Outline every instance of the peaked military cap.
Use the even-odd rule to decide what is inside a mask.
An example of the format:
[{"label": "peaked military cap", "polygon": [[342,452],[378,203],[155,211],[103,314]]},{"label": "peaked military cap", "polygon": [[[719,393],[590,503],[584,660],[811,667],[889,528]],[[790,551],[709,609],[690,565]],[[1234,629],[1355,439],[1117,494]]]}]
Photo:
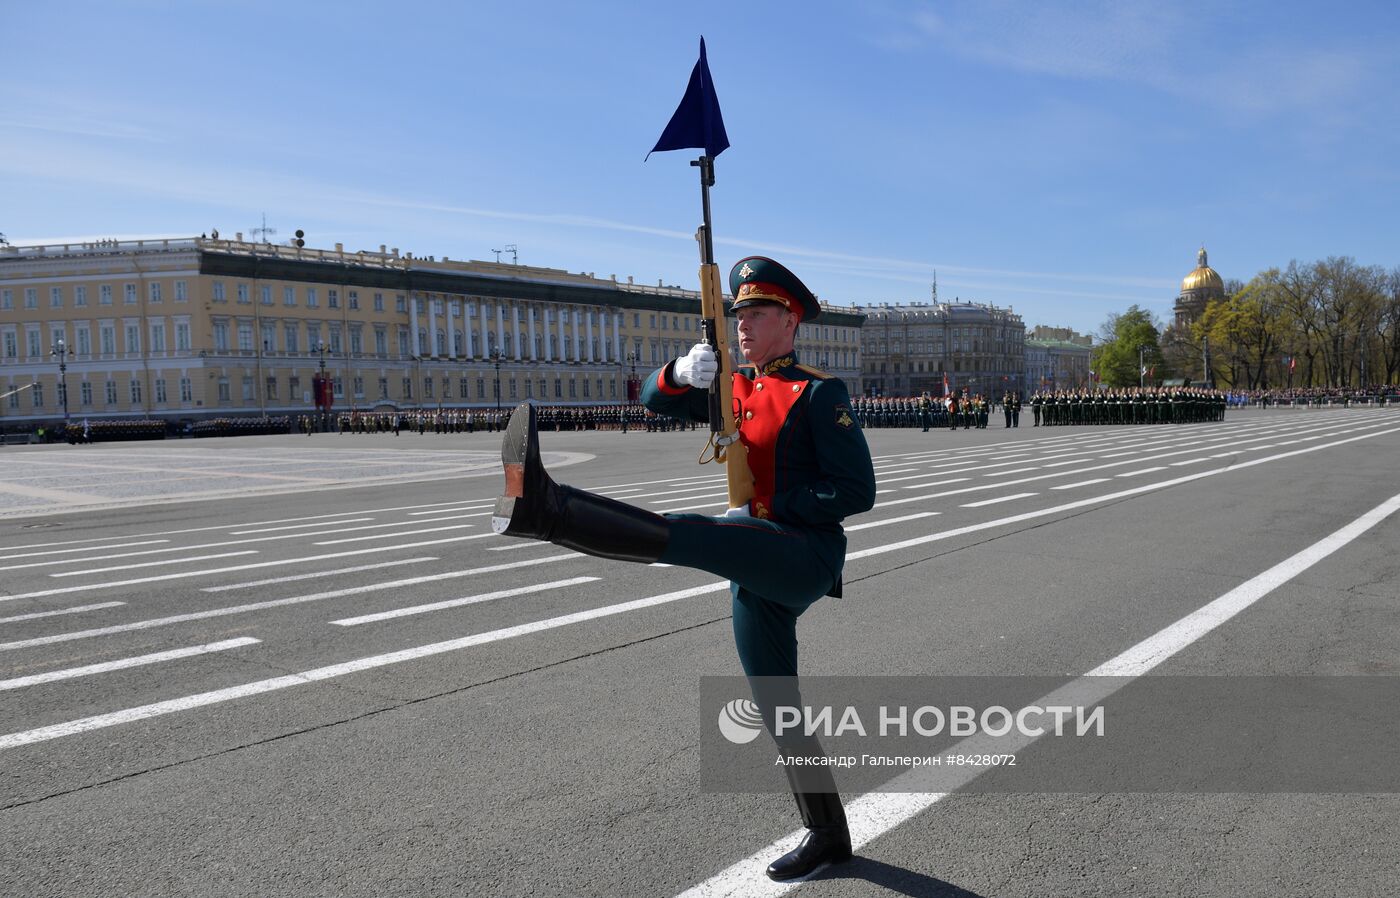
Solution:
[{"label": "peaked military cap", "polygon": [[799,321],[810,321],[820,314],[821,308],[814,294],[790,271],[774,260],[760,256],[751,256],[738,261],[731,270],[729,279],[731,295],[735,298],[731,309],[736,310],[762,302],[775,303],[799,315]]}]

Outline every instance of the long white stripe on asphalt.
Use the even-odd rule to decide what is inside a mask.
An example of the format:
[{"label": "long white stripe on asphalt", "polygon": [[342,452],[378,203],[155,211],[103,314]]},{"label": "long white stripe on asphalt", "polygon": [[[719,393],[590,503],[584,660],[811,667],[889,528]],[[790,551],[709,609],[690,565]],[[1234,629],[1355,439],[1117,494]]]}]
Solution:
[{"label": "long white stripe on asphalt", "polygon": [[[271,527],[246,530],[239,530],[231,531],[229,535],[248,535],[304,529],[315,527],[324,526],[322,522],[315,522],[275,527]],[[371,517],[341,519],[334,522],[336,524],[360,523],[375,520]]]},{"label": "long white stripe on asphalt", "polygon": [[468,529],[474,526],[469,524],[458,524],[441,527],[377,534],[332,540],[316,541],[312,545],[327,546],[375,540],[390,539],[455,530]]},{"label": "long white stripe on asphalt", "polygon": [[536,566],[552,562],[584,557],[577,552],[538,559],[493,565],[392,581],[369,584],[274,600],[212,609],[106,627],[33,638],[0,644],[0,651],[8,651],[115,634],[185,622],[232,615],[261,610],[368,593],[431,582],[466,577],[512,569]]},{"label": "long white stripe on asphalt", "polygon": [[[1112,694],[1217,628],[1273,590],[1339,550],[1400,509],[1399,494],[1324,539],[1267,570],[1103,664],[1084,674],[1084,678],[1122,677],[1118,680],[1077,681],[1029,704],[1043,706],[1059,703],[1058,694],[1074,694],[1076,702],[1084,702],[1083,692],[1094,689],[1096,701]],[[866,793],[846,806],[853,850],[858,850],[910,820],[949,794],[912,791],[926,774],[913,771],[885,784],[886,791]],[[776,883],[764,874],[768,862],[795,847],[806,832],[798,829],[682,893],[678,898],[720,898],[724,896],[763,898],[784,895],[802,882]],[[960,777],[940,777],[940,782],[958,789],[985,771],[969,767]],[[976,753],[973,737],[948,749],[953,753]],[[1004,741],[997,742],[997,751],[1015,750]],[[1025,745],[1035,741],[1035,737],[1021,737]]]},{"label": "long white stripe on asphalt", "polygon": [[513,638],[728,589],[728,582],[723,582],[663,594],[633,601],[432,644],[364,658],[284,676],[90,717],[27,731],[0,736],[0,750],[78,734],[94,730],[325,680],[349,674]]},{"label": "long white stripe on asphalt", "polygon": [[9,617],[0,618],[0,623],[9,623],[80,613],[125,605],[126,603],[118,601],[71,607],[42,612],[37,612]]},{"label": "long white stripe on asphalt", "polygon": [[1017,500],[1038,495],[1038,493],[1032,492],[1027,492],[992,498],[971,503],[967,503],[959,506],[965,508],[978,508],[994,504]]},{"label": "long white stripe on asphalt", "polygon": [[342,626],[353,626],[482,603],[502,598],[534,593],[597,581],[602,578],[591,576],[581,576],[568,579],[520,587],[414,606],[408,606],[387,611],[330,621],[331,624]]},{"label": "long white stripe on asphalt", "polygon": [[167,559],[116,566],[110,566],[101,568],[62,572],[48,574],[52,578],[73,577],[150,567],[193,563],[223,558],[236,557],[258,554],[258,550],[244,550],[234,552],[222,553],[182,558]]},{"label": "long white stripe on asphalt", "polygon": [[0,596],[0,602],[42,597],[84,591],[144,584],[192,577],[295,564],[301,564],[347,557],[457,542],[475,537],[467,536],[356,550],[209,569],[198,571],[174,573],[149,577],[45,590]]},{"label": "long white stripe on asphalt", "polygon": [[906,522],[911,520],[915,520],[940,514],[940,512],[923,512],[919,513],[843,527],[846,532],[857,531],[877,527]]},{"label": "long white stripe on asphalt", "polygon": [[[169,539],[156,539],[99,546],[87,546],[0,556],[0,561],[8,561],[22,558],[46,556],[79,552],[95,552],[157,544],[170,543]],[[0,570],[5,570],[10,568],[0,568]]]},{"label": "long white stripe on asphalt", "polygon": [[320,571],[234,584],[201,588],[205,592],[218,592],[286,583],[310,579],[323,578],[399,566],[429,562],[439,560],[434,555],[372,564],[338,568],[332,571]]},{"label": "long white stripe on asphalt", "polygon": [[57,681],[92,675],[217,652],[259,643],[257,638],[243,637],[181,649],[170,650],[139,656],[0,681],[0,690],[8,690]]},{"label": "long white stripe on asphalt", "polygon": [[1073,483],[1054,486],[1050,489],[1059,490],[1065,490],[1085,486],[1108,482],[1110,478],[1095,478],[1089,480]]}]

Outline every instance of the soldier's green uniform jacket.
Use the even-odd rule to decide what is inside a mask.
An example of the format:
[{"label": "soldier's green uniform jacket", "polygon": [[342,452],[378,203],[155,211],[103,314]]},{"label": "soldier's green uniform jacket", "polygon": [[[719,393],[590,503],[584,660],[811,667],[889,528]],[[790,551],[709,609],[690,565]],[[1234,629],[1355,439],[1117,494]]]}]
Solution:
[{"label": "soldier's green uniform jacket", "polygon": [[[874,503],[875,481],[869,448],[854,414],[844,381],[798,363],[794,352],[767,363],[761,372],[747,364],[733,373],[733,392],[740,437],[748,452],[748,462],[756,487],[751,506],[753,517],[815,530],[817,541],[829,548],[833,576],[839,576],[846,543],[840,523],[847,516],[870,510]],[[670,378],[672,362],[648,377],[642,396],[645,405],[660,414],[701,421],[708,420],[708,391],[678,385]],[[771,559],[755,559],[759,563],[771,563]]]}]

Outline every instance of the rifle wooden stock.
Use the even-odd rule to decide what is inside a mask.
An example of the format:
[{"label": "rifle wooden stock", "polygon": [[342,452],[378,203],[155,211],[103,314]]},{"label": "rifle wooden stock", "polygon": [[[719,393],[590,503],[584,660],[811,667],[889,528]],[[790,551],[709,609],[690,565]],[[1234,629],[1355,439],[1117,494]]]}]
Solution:
[{"label": "rifle wooden stock", "polygon": [[728,504],[731,508],[746,505],[754,497],[754,481],[747,463],[747,449],[739,439],[733,401],[733,365],[729,348],[728,329],[725,319],[719,269],[714,263],[701,265],[699,274],[702,287],[702,327],[718,358],[719,367],[710,390],[710,427],[717,444],[713,459],[725,463],[727,471]]}]

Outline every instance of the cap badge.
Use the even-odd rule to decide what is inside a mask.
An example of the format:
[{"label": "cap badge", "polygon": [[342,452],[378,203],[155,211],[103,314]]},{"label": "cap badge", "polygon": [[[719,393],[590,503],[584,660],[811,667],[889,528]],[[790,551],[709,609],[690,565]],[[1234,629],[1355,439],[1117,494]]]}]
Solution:
[{"label": "cap badge", "polygon": [[739,276],[743,278],[747,278],[753,275],[754,271],[748,263],[745,263],[739,272]]}]

